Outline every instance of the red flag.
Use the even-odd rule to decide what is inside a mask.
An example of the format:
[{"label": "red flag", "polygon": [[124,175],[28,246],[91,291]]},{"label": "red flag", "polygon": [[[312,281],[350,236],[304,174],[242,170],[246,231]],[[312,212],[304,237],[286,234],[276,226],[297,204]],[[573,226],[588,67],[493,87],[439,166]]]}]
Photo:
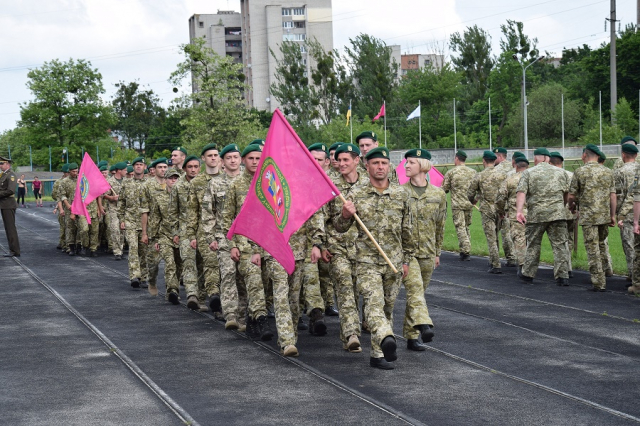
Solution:
[{"label": "red flag", "polygon": [[385,103],[382,104],[380,111],[373,119],[373,121],[375,121],[379,119],[381,117],[385,116]]},{"label": "red flag", "polygon": [[[441,187],[444,179],[442,173],[433,166],[427,175],[429,183],[437,187]],[[399,183],[403,184],[409,181],[409,179],[406,175],[406,168],[405,170],[406,159],[403,159],[396,169],[397,174]]]},{"label": "red flag", "polygon": [[91,218],[87,211],[86,206],[92,201],[109,190],[111,187],[91,158],[86,152],[79,170],[74,200],[71,207],[71,213],[78,215],[82,215],[86,217],[88,223],[91,224]]},{"label": "red flag", "polygon": [[258,244],[279,262],[290,275],[294,272],[295,264],[293,253],[288,243],[290,236],[300,228],[318,209],[338,195],[339,191],[321,168],[280,111],[275,109],[259,164],[247,196],[240,212],[233,223],[227,235],[228,240],[235,234],[243,235]]}]

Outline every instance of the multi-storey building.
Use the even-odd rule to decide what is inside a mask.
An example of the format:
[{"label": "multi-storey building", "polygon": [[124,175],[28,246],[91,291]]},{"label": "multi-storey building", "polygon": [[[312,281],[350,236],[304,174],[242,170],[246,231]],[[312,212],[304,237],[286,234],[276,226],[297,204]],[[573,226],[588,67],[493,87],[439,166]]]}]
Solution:
[{"label": "multi-storey building", "polygon": [[433,67],[437,70],[441,70],[444,65],[444,55],[432,54],[405,54],[401,56],[401,75],[406,75],[411,70]]}]

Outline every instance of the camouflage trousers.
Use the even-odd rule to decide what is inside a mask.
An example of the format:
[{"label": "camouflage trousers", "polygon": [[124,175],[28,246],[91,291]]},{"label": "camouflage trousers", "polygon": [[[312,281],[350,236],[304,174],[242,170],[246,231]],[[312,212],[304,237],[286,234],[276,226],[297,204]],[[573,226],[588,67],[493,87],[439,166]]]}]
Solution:
[{"label": "camouflage trousers", "polygon": [[261,276],[264,289],[265,297],[265,303],[267,308],[273,308],[274,303],[273,296],[273,286],[271,281],[268,276],[268,272],[263,262],[261,265]]},{"label": "camouflage trousers", "polygon": [[502,244],[506,260],[512,262],[516,263],[516,256],[514,252],[512,239],[510,231],[510,220],[506,217],[499,221],[497,227],[499,224],[502,238]]},{"label": "camouflage trousers", "polygon": [[180,238],[179,243],[180,256],[182,261],[182,272],[180,277],[184,285],[187,297],[192,296],[199,297],[198,278],[196,259],[196,250],[190,246],[190,242],[185,238]]},{"label": "camouflage trousers", "polygon": [[523,265],[526,253],[527,243],[526,238],[525,225],[519,222],[514,218],[510,218],[509,221],[510,227],[510,231],[511,239],[513,243],[513,249],[515,256],[516,261],[518,265]]},{"label": "camouflage trousers", "polygon": [[605,272],[609,263],[608,256],[608,248],[606,245],[606,240],[608,236],[608,224],[600,225],[582,225],[584,242],[589,264],[589,271],[591,275],[591,281],[594,288],[604,289],[606,286]]},{"label": "camouflage trousers", "polygon": [[413,326],[425,324],[433,326],[433,322],[429,315],[425,297],[425,293],[431,279],[435,266],[435,258],[423,258],[419,259],[413,258],[409,265],[409,272],[406,278],[402,279],[406,292],[406,303],[405,316],[403,324],[403,336],[407,339],[418,339],[421,334]]},{"label": "camouflage trousers", "polygon": [[573,270],[572,265],[572,255],[574,248],[574,226],[578,226],[576,222],[573,218],[572,220],[567,220],[567,247],[569,254],[569,261],[568,270],[571,271]]},{"label": "camouflage trousers", "polygon": [[120,228],[120,222],[118,218],[117,213],[114,208],[109,210],[106,215],[106,223],[110,242],[110,246],[113,251],[114,255],[122,255],[124,243],[124,232]]},{"label": "camouflage trousers", "polygon": [[610,253],[608,241],[608,237],[607,237],[604,242],[606,255],[606,261],[603,265],[603,269],[605,272],[613,273],[612,266],[612,261]]},{"label": "camouflage trousers", "polygon": [[109,242],[108,236],[108,232],[106,218],[106,214],[102,216],[101,216],[99,220],[99,234],[98,238],[99,246],[108,246]]},{"label": "camouflage trousers", "polygon": [[159,269],[160,262],[163,258],[161,252],[156,250],[150,243],[147,248],[147,257],[146,255],[147,262],[148,280],[149,286],[153,287],[157,287],[157,280]]},{"label": "camouflage trousers", "polygon": [[460,253],[469,254],[471,249],[470,237],[470,233],[469,229],[471,225],[472,215],[472,210],[466,210],[452,209],[452,217],[453,221],[456,231],[459,244]]},{"label": "camouflage trousers", "polygon": [[371,357],[380,359],[383,355],[380,345],[383,339],[388,336],[393,336],[393,311],[395,302],[400,288],[402,275],[400,272],[396,273],[387,265],[383,265],[358,263],[356,267],[356,271],[358,290],[365,302],[365,316],[371,331]]},{"label": "camouflage trousers", "polygon": [[128,262],[130,281],[138,278],[142,281],[147,281],[147,261],[146,257],[147,245],[141,241],[142,235],[142,231],[133,229],[125,229],[124,233],[129,247]]},{"label": "camouflage trousers", "polygon": [[59,246],[65,249],[68,247],[66,240],[66,222],[65,220],[67,216],[66,214],[64,215],[58,213],[59,233]]},{"label": "camouflage trousers", "polygon": [[488,246],[489,257],[492,268],[501,268],[499,251],[498,246],[497,221],[496,216],[489,216],[482,213],[482,224]]},{"label": "camouflage trousers", "polygon": [[336,284],[337,301],[338,305],[340,325],[340,338],[345,344],[351,335],[355,335],[360,336],[361,332],[358,304],[358,298],[356,276],[356,263],[351,261],[342,255],[337,254],[331,258],[330,269],[332,281]]},{"label": "camouflage trousers", "polygon": [[222,309],[226,321],[235,320],[240,324],[245,324],[247,308],[247,290],[242,276],[238,270],[238,264],[231,259],[230,252],[225,250],[219,250],[217,254],[221,278],[220,281],[220,294]]},{"label": "camouflage trousers", "polygon": [[299,301],[300,286],[302,281],[303,266],[304,260],[300,261],[296,261],[296,268],[291,276],[288,276],[283,267],[274,259],[270,256],[263,259],[268,278],[271,280],[273,287],[273,296],[276,326],[278,337],[278,345],[282,348],[289,345],[295,345],[297,341],[297,325],[300,314]]},{"label": "camouflage trousers", "polygon": [[317,264],[319,276],[320,288],[321,296],[324,301],[326,309],[334,306],[335,291],[334,290],[334,284],[331,278],[330,271],[330,264],[320,260]]},{"label": "camouflage trousers", "polygon": [[80,237],[82,242],[82,246],[89,249],[91,251],[97,251],[99,244],[99,234],[100,220],[96,217],[91,217],[91,224],[89,224],[85,216],[77,216],[78,224],[79,229],[80,227]]},{"label": "camouflage trousers", "polygon": [[552,248],[554,256],[554,278],[568,278],[568,269],[570,254],[567,249],[567,242],[566,221],[562,220],[557,221],[534,223],[527,223],[525,229],[527,244],[526,253],[522,270],[522,274],[528,277],[535,277],[538,268],[540,257],[542,239],[545,232],[546,232]]},{"label": "camouflage trousers", "polygon": [[216,253],[210,249],[204,236],[197,239],[198,253],[202,267],[202,274],[201,279],[204,283],[204,290],[207,296],[211,296],[215,294],[220,294],[220,271],[218,258]]},{"label": "camouflage trousers", "polygon": [[627,267],[627,277],[631,277],[633,269],[634,261],[636,256],[634,247],[635,241],[635,235],[633,232],[633,220],[632,216],[630,220],[626,219],[623,222],[623,226],[620,231],[621,235],[622,244],[625,255]]},{"label": "camouflage trousers", "polygon": [[[66,226],[65,231],[65,235],[67,243],[67,246],[74,245],[82,243],[81,231],[78,225],[79,220],[79,216],[75,215],[75,220],[73,220],[68,216],[65,224]],[[70,211],[66,211],[64,215],[70,215]]]},{"label": "camouflage trousers", "polygon": [[304,297],[305,306],[307,316],[313,309],[318,308],[324,312],[325,306],[325,302],[321,294],[321,290],[318,267],[318,263],[311,263],[310,259],[304,259],[296,262],[296,266],[301,261],[301,267],[300,267],[302,276],[301,283],[301,291]]},{"label": "camouflage trousers", "polygon": [[159,247],[159,251],[156,251],[154,246],[148,249],[158,253],[165,264],[164,271],[164,276],[166,289],[165,294],[165,299],[168,300],[168,296],[172,292],[179,294],[179,282],[176,259],[180,258],[179,248],[173,245],[175,244],[167,238],[162,238],[158,243]]},{"label": "camouflage trousers", "polygon": [[251,254],[245,253],[241,253],[238,266],[238,270],[243,278],[246,286],[248,302],[248,314],[252,319],[256,319],[261,316],[267,315],[264,286],[263,284],[261,267],[256,265],[251,262]]},{"label": "camouflage trousers", "polygon": [[631,274],[633,286],[634,290],[638,293],[640,293],[640,235],[634,234],[634,253],[635,255],[633,263],[633,268]]}]

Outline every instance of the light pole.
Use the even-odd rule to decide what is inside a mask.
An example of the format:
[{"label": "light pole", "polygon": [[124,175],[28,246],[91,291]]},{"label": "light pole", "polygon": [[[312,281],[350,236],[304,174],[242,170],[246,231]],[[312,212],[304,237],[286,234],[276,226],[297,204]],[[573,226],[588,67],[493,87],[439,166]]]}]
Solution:
[{"label": "light pole", "polygon": [[525,67],[518,59],[518,57],[515,53],[512,57],[521,67],[523,71],[522,89],[523,105],[524,127],[524,139],[525,147],[524,145],[525,152],[525,156],[528,150],[528,138],[527,115],[527,109],[526,86],[526,70],[532,65],[545,57],[544,55],[540,56],[530,63]]}]

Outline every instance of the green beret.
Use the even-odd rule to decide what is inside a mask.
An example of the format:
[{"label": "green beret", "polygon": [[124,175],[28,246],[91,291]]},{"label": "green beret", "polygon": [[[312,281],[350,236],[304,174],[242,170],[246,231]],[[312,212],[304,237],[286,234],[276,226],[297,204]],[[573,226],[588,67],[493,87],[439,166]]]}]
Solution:
[{"label": "green beret", "polygon": [[545,148],[537,148],[534,152],[534,156],[537,155],[549,156],[550,155],[548,150]]},{"label": "green beret", "polygon": [[337,160],[339,154],[347,152],[351,152],[355,153],[359,156],[361,153],[358,146],[350,143],[342,143],[341,145],[337,147],[334,153],[334,159]]},{"label": "green beret", "polygon": [[115,164],[109,167],[109,172],[112,172],[116,170],[115,168]]},{"label": "green beret", "polygon": [[526,162],[526,164],[530,164],[528,159],[523,155],[515,158],[515,160],[516,164],[522,162]]},{"label": "green beret", "polygon": [[626,136],[622,138],[621,143],[623,145],[630,142],[635,143],[633,144],[637,145],[637,141],[632,137],[630,136]]},{"label": "green beret", "polygon": [[98,163],[98,167],[105,166],[103,165],[108,165],[108,161],[106,160],[102,160]]},{"label": "green beret", "polygon": [[460,157],[466,159],[468,157],[466,152],[462,150],[458,150],[455,155],[458,157]]},{"label": "green beret", "polygon": [[606,161],[607,157],[606,156],[603,152],[600,152],[599,155],[599,161],[602,162]]},{"label": "green beret", "polygon": [[632,144],[623,144],[621,148],[622,152],[624,152],[630,154],[637,154],[639,151],[636,145]]},{"label": "green beret", "polygon": [[216,150],[218,149],[216,144],[215,143],[212,143],[205,145],[201,152],[201,156],[202,156],[209,150]]},{"label": "green beret", "polygon": [[261,145],[263,146],[265,142],[263,139],[256,139],[249,143],[249,145]]},{"label": "green beret", "polygon": [[252,152],[262,152],[263,148],[262,145],[258,144],[250,144],[242,151],[241,156],[241,157],[245,157],[248,154]]},{"label": "green beret", "polygon": [[198,161],[199,164],[200,162],[199,158],[194,155],[190,155],[186,157],[183,164],[183,168],[185,167],[188,162],[193,161],[193,160]]},{"label": "green beret", "polygon": [[492,151],[486,150],[485,150],[482,157],[483,159],[491,161],[495,161],[497,158],[497,156]]},{"label": "green beret", "polygon": [[601,154],[599,149],[596,145],[592,144],[587,144],[584,149],[587,150],[588,150],[597,155],[600,156],[600,154]]},{"label": "green beret", "polygon": [[180,176],[180,174],[177,169],[173,168],[169,168],[165,173],[165,178],[168,178],[172,176]]},{"label": "green beret", "polygon": [[337,142],[333,144],[332,144],[329,149],[329,151],[332,151],[336,150],[339,146],[343,144],[343,142]]},{"label": "green beret", "polygon": [[494,148],[493,151],[495,153],[507,154],[507,152],[506,148],[500,147],[496,148]]},{"label": "green beret", "polygon": [[127,174],[128,173],[133,173],[134,169],[133,170],[133,166],[130,165],[126,167]]},{"label": "green beret", "polygon": [[226,146],[225,146],[220,153],[220,157],[223,158],[228,153],[232,152],[236,152],[240,153],[239,147],[235,144],[230,144]]},{"label": "green beret", "polygon": [[186,148],[179,146],[172,149],[174,150],[171,151],[181,151],[183,154],[188,155]]},{"label": "green beret", "polygon": [[149,168],[154,168],[159,164],[168,164],[168,161],[166,157],[161,157],[153,161],[149,166]]},{"label": "green beret", "polygon": [[564,158],[559,152],[555,151],[549,153],[549,157],[554,158],[558,158],[562,161],[564,161]]},{"label": "green beret", "polygon": [[385,147],[378,147],[371,150],[366,154],[365,158],[368,160],[372,159],[379,158],[389,159],[389,150]]},{"label": "green beret", "polygon": [[141,156],[134,159],[131,164],[132,166],[136,164],[136,163],[140,163],[145,164],[145,160],[144,157]]},{"label": "green beret", "polygon": [[525,154],[519,151],[515,151],[512,155],[512,159],[516,158],[517,157],[522,157],[526,158]]},{"label": "green beret", "polygon": [[404,156],[405,160],[407,158],[423,158],[429,160],[431,160],[431,153],[428,151],[424,149],[413,149],[408,151],[407,151]]},{"label": "green beret", "polygon": [[378,141],[376,133],[371,131],[365,131],[361,133],[356,137],[356,143],[359,143],[359,140],[364,138],[365,139],[371,139],[375,141]]},{"label": "green beret", "polygon": [[78,164],[74,162],[73,163],[69,163],[68,165],[68,169],[69,171],[73,170],[78,169]]},{"label": "green beret", "polygon": [[114,165],[115,170],[120,170],[127,169],[127,163],[125,162],[119,162]]},{"label": "green beret", "polygon": [[101,171],[106,171],[107,169],[107,165],[102,165],[104,166],[100,166],[99,169]]},{"label": "green beret", "polygon": [[327,153],[327,146],[321,143],[314,143],[308,147],[309,152],[314,151],[321,151]]},{"label": "green beret", "polygon": [[64,164],[61,169],[63,173],[68,173],[69,169],[68,164]]}]

